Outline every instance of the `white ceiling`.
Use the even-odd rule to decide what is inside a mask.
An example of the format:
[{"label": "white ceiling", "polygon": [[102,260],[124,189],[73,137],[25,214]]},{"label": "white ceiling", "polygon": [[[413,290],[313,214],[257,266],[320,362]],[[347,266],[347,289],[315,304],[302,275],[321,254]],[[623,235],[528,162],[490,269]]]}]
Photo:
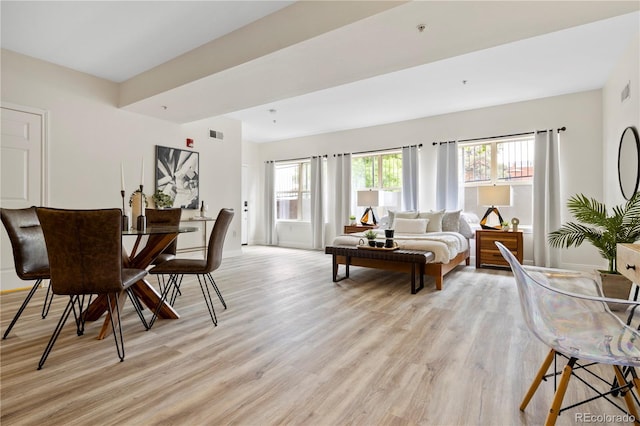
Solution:
[{"label": "white ceiling", "polygon": [[[640,28],[639,2],[618,2],[617,9],[606,6],[591,12],[580,2],[541,2],[545,8],[528,1],[512,4],[496,2],[399,2],[397,7],[196,81],[159,93],[125,108],[180,123],[215,115],[225,115],[242,121],[244,137],[257,143],[374,125],[482,107],[602,88],[614,65]],[[2,0],[2,47],[120,83],[293,3],[268,1],[130,2],[14,2]],[[528,6],[541,10],[524,15],[520,8]],[[415,27],[421,22],[428,26],[422,34]]]}]

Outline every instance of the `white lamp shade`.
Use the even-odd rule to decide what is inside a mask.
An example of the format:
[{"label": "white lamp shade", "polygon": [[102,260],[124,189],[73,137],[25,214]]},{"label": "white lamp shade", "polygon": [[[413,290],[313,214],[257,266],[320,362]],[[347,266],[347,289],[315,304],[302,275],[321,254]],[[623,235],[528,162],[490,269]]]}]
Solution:
[{"label": "white lamp shade", "polygon": [[511,205],[511,187],[508,185],[495,185],[491,186],[479,186],[477,191],[478,197],[478,204],[488,206],[507,206]]},{"label": "white lamp shade", "polygon": [[364,191],[357,191],[357,206],[373,207],[377,207],[379,204],[379,190],[366,190]]}]

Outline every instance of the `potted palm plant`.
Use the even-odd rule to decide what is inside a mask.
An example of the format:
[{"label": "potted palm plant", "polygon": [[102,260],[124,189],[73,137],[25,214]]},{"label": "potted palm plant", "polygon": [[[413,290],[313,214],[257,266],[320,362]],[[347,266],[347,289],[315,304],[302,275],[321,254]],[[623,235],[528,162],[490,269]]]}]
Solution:
[{"label": "potted palm plant", "polygon": [[[575,195],[568,200],[567,207],[578,222],[568,222],[548,235],[548,241],[551,246],[561,248],[578,247],[586,240],[594,246],[608,263],[608,269],[604,271],[599,271],[602,277],[603,290],[606,296],[628,298],[631,282],[617,272],[616,261],[617,243],[633,243],[640,239],[640,193],[636,193],[623,205],[613,207],[610,215],[605,204],[581,194]],[[616,281],[621,280],[624,284],[610,283],[611,280]]]}]

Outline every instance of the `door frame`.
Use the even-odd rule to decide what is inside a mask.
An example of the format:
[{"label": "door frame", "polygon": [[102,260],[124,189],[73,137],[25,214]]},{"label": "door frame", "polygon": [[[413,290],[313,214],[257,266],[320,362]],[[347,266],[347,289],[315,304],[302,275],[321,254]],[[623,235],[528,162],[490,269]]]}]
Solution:
[{"label": "door frame", "polygon": [[0,108],[12,110],[20,112],[28,113],[40,116],[41,122],[41,153],[42,157],[41,166],[41,181],[40,206],[49,206],[49,181],[50,183],[49,174],[50,167],[49,162],[49,135],[50,131],[49,126],[49,111],[43,109],[21,105],[3,101],[0,101]]}]

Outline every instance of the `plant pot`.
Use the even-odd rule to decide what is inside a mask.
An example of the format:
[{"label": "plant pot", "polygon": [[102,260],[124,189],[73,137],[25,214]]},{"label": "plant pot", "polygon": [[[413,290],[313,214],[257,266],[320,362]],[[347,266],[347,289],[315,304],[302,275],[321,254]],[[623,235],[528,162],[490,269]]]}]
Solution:
[{"label": "plant pot", "polygon": [[[620,274],[614,274],[601,271],[598,271],[601,278],[602,287],[605,297],[621,299],[627,300],[631,291],[632,283],[628,278]],[[617,304],[609,304],[610,309],[616,311],[624,311],[629,305]]]}]

